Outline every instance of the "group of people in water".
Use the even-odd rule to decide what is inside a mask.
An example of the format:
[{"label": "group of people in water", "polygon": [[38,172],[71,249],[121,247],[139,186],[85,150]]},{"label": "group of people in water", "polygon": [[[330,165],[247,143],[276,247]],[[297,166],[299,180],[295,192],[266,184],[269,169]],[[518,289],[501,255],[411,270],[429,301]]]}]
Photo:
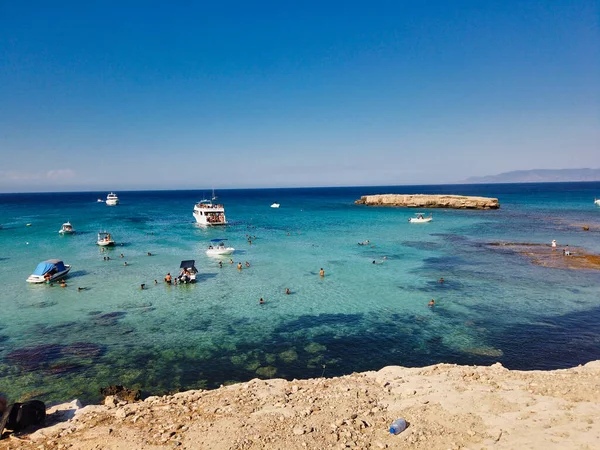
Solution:
[{"label": "group of people in water", "polygon": [[[428,304],[428,307],[433,308],[435,305],[435,300],[433,299],[431,299]],[[439,284],[443,284],[445,281],[445,280],[442,276],[438,281]]]},{"label": "group of people in water", "polygon": [[[189,269],[183,268],[178,277],[172,277],[169,271],[164,278],[164,282],[170,285],[173,284],[178,284],[178,282],[185,282],[190,280],[192,275]],[[246,269],[250,267],[250,264],[247,260],[244,265],[238,261],[237,268],[240,272],[245,265]],[[383,255],[381,263],[373,259],[372,264],[381,264],[388,258]],[[325,272],[324,268],[320,268],[319,275],[321,278],[325,277]],[[435,300],[431,299],[428,303],[428,307],[433,308],[435,305]],[[368,240],[358,243],[358,245],[369,245],[371,241]],[[257,236],[251,236],[247,235],[248,241],[251,245],[253,237],[255,240]],[[285,290],[285,294],[289,295],[292,293],[290,289],[286,287]],[[262,296],[259,300],[259,304],[265,304],[266,302]],[[219,268],[223,268],[223,261],[219,260],[218,264]],[[563,254],[570,255],[567,245],[567,250],[563,249]],[[552,244],[553,250],[556,246],[556,241],[553,239]],[[62,279],[61,286],[66,288],[66,283]],[[139,289],[144,290],[146,285],[142,283]],[[438,280],[440,284],[445,282],[443,277]],[[234,261],[230,257],[229,264],[233,265]],[[124,258],[124,254],[120,253],[120,258]],[[154,279],[154,284],[158,284],[158,281]],[[150,252],[147,252],[148,257],[152,255]],[[109,257],[104,257],[104,260],[109,260]],[[82,290],[86,288],[78,288],[78,290]],[[127,265],[126,261],[123,265]]]},{"label": "group of people in water", "polygon": [[[194,272],[191,268],[182,268],[178,276],[174,278],[171,276],[170,272],[164,277],[164,281],[169,285],[173,284],[175,285],[179,283],[183,283],[184,284],[192,281],[192,276]],[[156,279],[155,282],[156,285]]]},{"label": "group of people in water", "polygon": [[[285,290],[285,294],[288,295],[290,295],[292,293],[289,288],[286,288]],[[259,304],[265,304],[265,300],[261,297],[259,300]]]}]

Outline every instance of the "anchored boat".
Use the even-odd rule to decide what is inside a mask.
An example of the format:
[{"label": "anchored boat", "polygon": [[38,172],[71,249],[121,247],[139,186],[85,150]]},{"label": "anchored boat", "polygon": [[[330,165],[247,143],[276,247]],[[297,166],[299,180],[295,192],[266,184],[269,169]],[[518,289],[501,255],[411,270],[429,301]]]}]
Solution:
[{"label": "anchored boat", "polygon": [[39,263],[33,273],[25,280],[30,283],[38,283],[50,282],[63,277],[67,275],[71,268],[71,265],[64,264],[62,260],[56,259],[51,259]]},{"label": "anchored boat", "polygon": [[99,232],[98,235],[97,241],[97,245],[104,247],[109,246],[114,246],[115,242],[112,238],[111,234],[107,232]]},{"label": "anchored boat", "polygon": [[65,235],[68,234],[73,234],[76,232],[75,231],[71,223],[69,221],[67,222],[62,224],[62,226],[60,230],[59,229],[59,234]]},{"label": "anchored boat", "polygon": [[225,225],[227,224],[224,207],[222,204],[213,204],[211,200],[202,200],[194,206],[193,215],[197,223],[204,226],[212,226]]},{"label": "anchored boat", "polygon": [[205,253],[210,256],[219,256],[228,255],[232,254],[235,250],[233,247],[228,247],[224,244],[227,239],[212,239],[211,243]]},{"label": "anchored boat", "polygon": [[408,219],[409,223],[424,223],[431,222],[432,220],[432,214],[426,217],[424,213],[416,213],[416,217],[410,218]]}]

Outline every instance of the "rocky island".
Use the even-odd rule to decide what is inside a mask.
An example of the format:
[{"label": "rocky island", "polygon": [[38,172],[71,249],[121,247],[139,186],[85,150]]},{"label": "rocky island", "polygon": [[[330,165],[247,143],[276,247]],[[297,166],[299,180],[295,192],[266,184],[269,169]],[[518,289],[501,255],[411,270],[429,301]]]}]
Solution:
[{"label": "rocky island", "polygon": [[497,198],[492,198],[472,196],[450,195],[401,194],[380,194],[363,196],[354,203],[372,206],[389,206],[413,208],[438,208],[461,209],[477,209],[481,210],[498,209],[500,206]]}]

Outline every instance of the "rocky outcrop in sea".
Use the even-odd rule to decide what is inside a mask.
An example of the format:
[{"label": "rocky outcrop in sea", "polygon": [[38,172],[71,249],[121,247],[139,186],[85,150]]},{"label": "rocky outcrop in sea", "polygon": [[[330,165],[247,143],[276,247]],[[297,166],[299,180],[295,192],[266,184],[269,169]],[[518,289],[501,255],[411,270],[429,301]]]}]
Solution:
[{"label": "rocky outcrop in sea", "polygon": [[389,206],[413,208],[439,208],[462,209],[476,209],[480,210],[499,209],[500,205],[497,198],[478,197],[474,196],[448,195],[405,194],[380,194],[363,196],[354,203],[372,206]]}]

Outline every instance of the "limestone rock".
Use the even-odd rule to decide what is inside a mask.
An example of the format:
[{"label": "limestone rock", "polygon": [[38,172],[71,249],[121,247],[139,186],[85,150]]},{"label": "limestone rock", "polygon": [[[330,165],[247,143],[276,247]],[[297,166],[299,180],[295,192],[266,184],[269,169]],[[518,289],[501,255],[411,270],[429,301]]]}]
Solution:
[{"label": "limestone rock", "polygon": [[108,387],[100,389],[100,392],[105,398],[109,396],[114,396],[118,401],[133,402],[140,400],[141,394],[140,390],[136,389],[131,390],[119,385],[112,385]]},{"label": "limestone rock", "polygon": [[401,194],[381,194],[375,195],[362,196],[360,199],[355,201],[355,204],[362,204],[370,206],[390,206],[414,208],[438,208],[461,209],[498,209],[500,206],[497,198],[451,195]]}]

